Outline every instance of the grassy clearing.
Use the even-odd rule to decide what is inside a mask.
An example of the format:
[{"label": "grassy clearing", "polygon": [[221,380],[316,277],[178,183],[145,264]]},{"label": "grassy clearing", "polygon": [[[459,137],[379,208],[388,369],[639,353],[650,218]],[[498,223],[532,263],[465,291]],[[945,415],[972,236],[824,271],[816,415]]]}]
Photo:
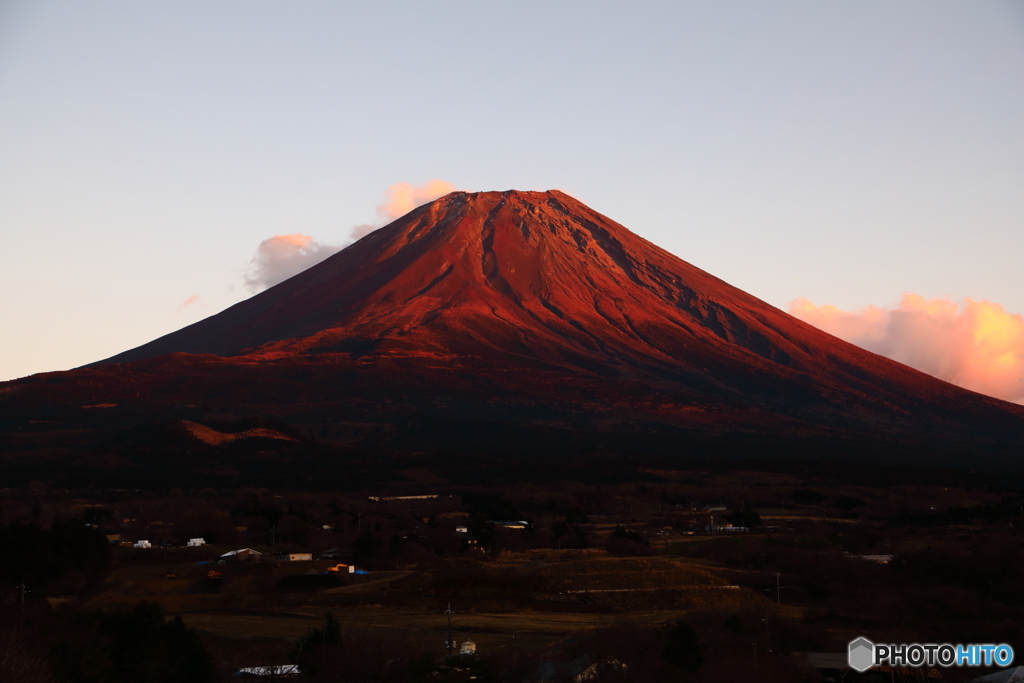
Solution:
[{"label": "grassy clearing", "polygon": [[561,590],[644,589],[669,589],[698,586],[725,585],[727,581],[706,568],[693,563],[660,557],[638,558],[604,558],[578,560],[550,566],[539,574]]},{"label": "grassy clearing", "polygon": [[[189,627],[215,636],[241,640],[266,638],[294,642],[317,625],[329,608],[346,628],[381,634],[398,633],[441,646],[447,637],[448,620],[444,610],[449,601],[456,613],[452,615],[453,636],[457,641],[472,640],[484,651],[534,651],[554,646],[572,633],[627,623],[646,626],[668,622],[694,610],[742,608],[767,604],[765,599],[749,590],[726,587],[732,582],[725,572],[698,560],[673,557],[611,557],[602,549],[505,553],[475,569],[434,567],[429,571],[373,572],[351,585],[304,593],[281,593],[273,588],[283,577],[318,569],[309,562],[224,566],[224,579],[212,589],[205,577],[206,568],[182,567],[178,573],[201,578],[165,579],[166,568],[136,567],[116,571],[105,584],[106,591],[92,600],[93,607],[129,607],[141,599],[158,601],[167,613],[180,615]],[[521,585],[502,577],[514,574],[523,577]],[[491,583],[502,589],[492,592]],[[470,586],[476,580],[483,588]]]},{"label": "grassy clearing", "polygon": [[[534,612],[495,613],[456,610],[452,617],[453,638],[458,641],[473,640],[482,649],[490,652],[519,648],[525,651],[553,646],[573,632],[606,627],[623,622],[645,625],[657,625],[681,616],[682,612],[651,611],[628,614],[589,614]],[[181,616],[189,627],[217,635],[235,638],[271,637],[294,641],[320,624],[325,610],[306,606],[295,611],[260,614],[189,614]],[[397,609],[370,606],[357,608],[331,610],[343,625],[350,628],[384,631],[402,630],[431,642],[443,643],[447,636],[447,615],[434,610]]]}]

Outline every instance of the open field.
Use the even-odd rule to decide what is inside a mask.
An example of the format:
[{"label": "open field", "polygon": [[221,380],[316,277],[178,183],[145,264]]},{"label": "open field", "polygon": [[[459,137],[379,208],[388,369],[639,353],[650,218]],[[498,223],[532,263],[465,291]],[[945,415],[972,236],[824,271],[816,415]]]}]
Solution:
[{"label": "open field", "polygon": [[338,576],[346,584],[296,593],[275,590],[284,577],[313,577],[313,572],[323,572],[328,562],[264,562],[248,565],[214,566],[225,575],[212,586],[204,576],[210,565],[129,566],[112,573],[90,604],[99,607],[129,606],[141,599],[158,602],[168,615],[180,615],[188,627],[217,636],[238,639],[268,638],[295,641],[319,625],[328,609],[345,627],[386,633],[399,632],[442,647],[449,625],[445,611],[451,605],[453,638],[476,641],[480,652],[533,651],[553,647],[574,633],[619,625],[654,626],[672,621],[695,609],[739,610],[770,603],[750,589],[736,586],[719,570],[701,560],[661,557],[613,557],[601,549],[560,551],[544,549],[534,552],[504,553],[471,569],[439,566],[424,570],[372,572],[363,577]]}]

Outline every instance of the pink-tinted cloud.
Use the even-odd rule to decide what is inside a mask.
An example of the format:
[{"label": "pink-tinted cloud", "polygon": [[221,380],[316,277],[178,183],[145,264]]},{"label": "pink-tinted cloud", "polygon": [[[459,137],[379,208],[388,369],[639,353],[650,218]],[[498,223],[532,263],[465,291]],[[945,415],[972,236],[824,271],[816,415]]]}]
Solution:
[{"label": "pink-tinted cloud", "polygon": [[376,207],[378,222],[358,225],[352,229],[351,238],[357,240],[404,215],[415,208],[441,197],[457,189],[451,182],[435,179],[416,186],[403,182],[392,185],[385,192],[385,201]]},{"label": "pink-tinted cloud", "polygon": [[[273,286],[317,264],[338,251],[343,247],[319,243],[309,236],[299,233],[269,237],[259,245],[255,258],[250,263],[244,277],[246,287],[253,291],[259,291]],[[402,216],[415,208],[454,191],[456,186],[448,182],[436,179],[416,186],[403,182],[390,186],[385,193],[385,201],[376,207],[378,222],[354,226],[351,232],[351,239],[357,240]]]},{"label": "pink-tinted cloud", "polygon": [[176,313],[193,304],[199,301],[200,297],[199,295],[191,295],[180,305],[176,311]]},{"label": "pink-tinted cloud", "polygon": [[296,234],[274,236],[265,240],[259,245],[256,256],[251,262],[245,275],[245,285],[254,292],[271,287],[315,265],[340,250],[337,246],[319,244],[308,235]]},{"label": "pink-tinted cloud", "polygon": [[906,293],[897,307],[883,308],[869,306],[848,313],[830,305],[816,306],[803,297],[790,303],[790,314],[847,341],[968,389],[1010,401],[1024,403],[1024,316],[1009,313],[998,303],[968,299],[961,303],[939,298],[928,300],[918,294]]}]

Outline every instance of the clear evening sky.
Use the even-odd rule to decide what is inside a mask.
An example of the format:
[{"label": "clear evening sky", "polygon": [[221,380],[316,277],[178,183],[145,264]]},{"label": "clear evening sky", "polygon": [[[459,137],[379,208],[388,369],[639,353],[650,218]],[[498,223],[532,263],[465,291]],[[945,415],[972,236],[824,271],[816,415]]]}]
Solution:
[{"label": "clear evening sky", "polygon": [[[921,319],[948,332],[954,321],[975,345],[983,329],[998,329],[1005,347],[986,361],[986,372],[1024,388],[1024,4],[1020,2],[462,2],[0,2],[0,380],[74,367],[123,351],[214,313],[252,294],[256,256],[273,258],[268,246],[296,247],[295,234],[326,250],[349,243],[354,227],[380,223],[387,188],[439,179],[466,190],[562,189],[651,241],[766,301],[913,365],[916,352],[886,351],[909,342],[890,322]],[[925,327],[913,328],[926,343],[945,344]],[[975,316],[967,299],[989,305]]]}]

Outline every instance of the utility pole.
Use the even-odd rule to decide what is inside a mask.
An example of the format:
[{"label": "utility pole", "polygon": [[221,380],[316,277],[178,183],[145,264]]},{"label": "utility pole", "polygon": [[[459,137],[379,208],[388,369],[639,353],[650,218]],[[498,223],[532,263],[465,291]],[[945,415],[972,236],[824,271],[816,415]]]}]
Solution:
[{"label": "utility pole", "polygon": [[447,644],[448,654],[449,660],[453,655],[453,646],[451,620],[451,614],[453,613],[449,602],[446,612],[448,624],[448,635]]},{"label": "utility pole", "polygon": [[780,573],[776,572],[777,582],[777,604],[780,604],[781,600],[780,599]]},{"label": "utility pole", "polygon": [[25,595],[28,591],[26,584],[24,582],[16,588],[20,593],[20,619],[22,628],[24,628],[24,611]]}]

